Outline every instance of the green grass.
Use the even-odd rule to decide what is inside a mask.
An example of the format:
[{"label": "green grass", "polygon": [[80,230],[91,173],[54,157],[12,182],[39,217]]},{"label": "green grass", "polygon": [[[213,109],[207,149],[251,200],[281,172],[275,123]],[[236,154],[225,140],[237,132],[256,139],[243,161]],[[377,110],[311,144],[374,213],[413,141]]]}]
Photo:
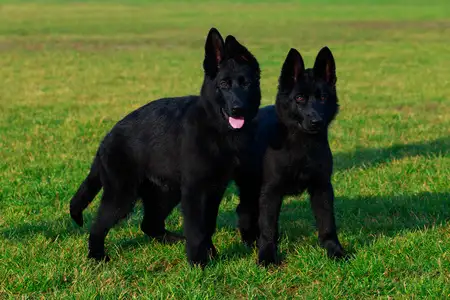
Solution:
[{"label": "green grass", "polygon": [[[446,1],[311,1],[277,3],[272,1],[231,2],[225,1],[186,2],[108,1],[2,1],[0,9],[0,298],[27,296],[31,298],[193,298],[349,298],[438,298],[450,295],[450,160],[450,43],[450,3]],[[341,111],[331,129],[331,144],[335,160],[334,182],[336,197],[336,212],[341,242],[356,256],[348,262],[333,262],[318,248],[313,217],[306,196],[285,199],[281,220],[283,265],[264,270],[256,265],[256,253],[242,246],[235,228],[236,218],[234,210],[238,201],[234,187],[230,187],[222,202],[215,242],[220,254],[203,272],[187,266],[183,244],[168,246],[155,243],[146,238],[139,229],[142,212],[139,204],[131,218],[113,229],[107,237],[106,247],[112,259],[110,263],[97,265],[86,258],[88,229],[99,201],[85,211],[87,226],[78,229],[69,219],[68,208],[69,200],[86,175],[99,142],[112,125],[131,110],[160,97],[198,93],[202,79],[201,63],[205,36],[211,26],[216,26],[224,35],[233,34],[258,57],[262,70],[263,104],[273,103],[281,65],[290,47],[299,49],[310,67],[318,50],[327,44],[336,57]],[[168,228],[182,232],[182,219],[177,209],[168,220]]]}]

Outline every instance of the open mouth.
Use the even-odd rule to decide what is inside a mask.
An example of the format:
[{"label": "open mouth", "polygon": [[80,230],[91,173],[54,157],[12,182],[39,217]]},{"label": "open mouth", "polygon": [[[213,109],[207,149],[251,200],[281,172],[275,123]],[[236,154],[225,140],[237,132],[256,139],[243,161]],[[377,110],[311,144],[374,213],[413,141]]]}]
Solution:
[{"label": "open mouth", "polygon": [[245,118],[243,117],[236,117],[238,116],[233,117],[228,115],[224,110],[225,109],[221,109],[222,111],[223,116],[224,114],[225,119],[227,119],[230,126],[234,129],[239,129],[243,127],[245,122]]}]

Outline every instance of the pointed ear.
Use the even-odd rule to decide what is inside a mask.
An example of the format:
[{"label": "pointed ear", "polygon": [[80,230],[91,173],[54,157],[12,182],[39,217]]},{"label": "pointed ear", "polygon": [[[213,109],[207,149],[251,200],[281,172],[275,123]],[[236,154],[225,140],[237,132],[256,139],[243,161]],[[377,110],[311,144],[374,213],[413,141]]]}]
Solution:
[{"label": "pointed ear", "polygon": [[327,82],[330,86],[335,86],[337,78],[336,77],[336,67],[334,58],[331,51],[328,47],[323,47],[319,52],[316,58],[314,66],[314,76],[323,80]]},{"label": "pointed ear", "polygon": [[227,55],[227,57],[232,58],[239,61],[248,62],[255,60],[254,56],[252,55],[248,49],[238,42],[234,36],[230,35],[228,35],[225,40],[225,47]]},{"label": "pointed ear", "polygon": [[303,76],[305,69],[304,62],[300,53],[295,49],[291,48],[284,62],[279,80],[280,87],[285,88],[292,88],[297,81]]},{"label": "pointed ear", "polygon": [[205,56],[203,64],[204,70],[207,75],[213,78],[216,76],[218,69],[219,65],[224,57],[224,42],[222,37],[219,32],[216,28],[211,28],[208,34],[205,45]]}]

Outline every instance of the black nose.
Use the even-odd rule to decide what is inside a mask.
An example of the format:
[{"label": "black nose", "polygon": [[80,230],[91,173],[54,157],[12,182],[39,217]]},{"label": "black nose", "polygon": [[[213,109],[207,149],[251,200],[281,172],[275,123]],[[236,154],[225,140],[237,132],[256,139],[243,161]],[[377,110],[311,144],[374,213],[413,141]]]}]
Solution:
[{"label": "black nose", "polygon": [[321,128],[323,124],[323,120],[319,119],[311,119],[310,121],[310,125],[312,129],[316,129]]},{"label": "black nose", "polygon": [[239,117],[243,116],[243,109],[242,107],[234,106],[236,107],[232,107],[231,112],[232,116],[235,117]]}]

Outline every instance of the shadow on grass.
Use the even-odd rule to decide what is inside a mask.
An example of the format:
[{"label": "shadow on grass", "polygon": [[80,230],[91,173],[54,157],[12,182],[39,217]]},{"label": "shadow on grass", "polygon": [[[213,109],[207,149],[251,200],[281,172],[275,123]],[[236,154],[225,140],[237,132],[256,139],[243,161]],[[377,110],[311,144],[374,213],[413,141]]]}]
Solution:
[{"label": "shadow on grass", "polygon": [[[369,245],[382,236],[392,237],[402,232],[442,225],[450,219],[450,193],[420,193],[416,195],[383,196],[375,197],[358,197],[354,198],[338,197],[336,201],[336,216],[339,232],[346,236],[348,243],[345,247],[351,252],[356,245]],[[283,204],[280,220],[282,238],[286,238],[289,242],[289,248],[298,242],[315,243],[316,239],[316,232],[315,223],[309,202],[304,200],[290,200]],[[90,221],[82,228],[77,227],[68,216],[68,218],[41,222],[34,224],[24,224],[0,231],[3,237],[12,241],[23,241],[37,235],[43,235],[47,238],[54,240],[73,235],[82,235],[88,232]],[[220,250],[217,259],[221,260],[234,260],[251,255],[253,250],[246,247],[238,239]],[[122,239],[112,242],[124,251],[129,248],[134,248],[140,245],[150,245],[157,242],[142,234],[135,238]],[[230,231],[235,231],[236,216],[234,210],[220,212],[218,220],[218,227]],[[134,218],[128,223],[132,226],[139,226],[140,218]]]},{"label": "shadow on grass", "polygon": [[[358,197],[354,198],[340,197],[336,200],[336,215],[339,232],[351,237],[353,243],[347,247],[351,253],[355,244],[365,245],[370,244],[382,235],[391,237],[401,232],[442,225],[450,220],[450,193],[427,193],[412,195],[404,195],[369,197]],[[398,144],[388,148],[380,149],[372,148],[360,149],[347,153],[338,153],[334,155],[335,169],[341,171],[362,167],[372,167],[406,157],[444,155],[449,154],[450,144],[450,137],[445,137],[436,140],[422,143]],[[309,201],[300,200],[283,203],[280,219],[280,229],[282,237],[287,239],[291,242],[297,242],[301,240],[316,240],[316,231],[315,222]],[[220,213],[218,221],[218,227],[235,227],[237,219],[234,209]],[[237,188],[233,184],[229,189],[231,193],[238,194]],[[248,254],[252,250],[247,250]]]},{"label": "shadow on grass", "polygon": [[[351,198],[341,197],[336,200],[336,217],[339,231],[361,244],[369,244],[381,236],[393,237],[400,232],[409,231],[443,225],[450,220],[450,193],[430,193],[426,192],[415,195],[384,196],[376,197],[363,197]],[[309,201],[292,201],[283,206],[281,219],[282,231],[289,236],[289,241],[294,241],[303,236],[314,234],[315,230],[315,223],[310,206]],[[297,226],[303,224],[298,220],[308,220],[301,227]]]},{"label": "shadow on grass", "polygon": [[391,162],[393,160],[416,156],[425,156],[444,155],[450,153],[450,136],[430,141],[421,143],[401,144],[397,144],[387,148],[371,148],[355,149],[355,151],[346,153],[338,153],[334,154],[335,170],[341,171],[361,167],[370,167]]},{"label": "shadow on grass", "polygon": [[[340,197],[336,199],[336,216],[339,236],[346,250],[351,256],[357,253],[356,248],[370,245],[382,237],[393,237],[400,234],[426,228],[440,227],[450,220],[450,193],[430,193],[426,192],[415,195],[384,196],[374,197],[358,197],[354,198]],[[317,234],[314,217],[308,200],[292,200],[283,204],[280,219],[280,229],[281,239],[288,241],[287,250],[291,249],[301,243],[313,245],[318,247]],[[231,260],[250,255],[253,251],[239,242],[233,242],[228,249],[224,249],[223,258]],[[232,220],[237,220],[234,211],[227,211],[222,213],[218,227],[230,228]],[[282,260],[287,253],[280,253]]]},{"label": "shadow on grass", "polygon": [[[342,197],[336,198],[336,215],[339,231],[352,239],[352,243],[363,244],[371,243],[380,236],[393,236],[399,232],[427,227],[436,226],[448,221],[450,217],[450,193],[421,193],[416,195],[408,195],[350,198]],[[355,167],[374,166],[410,156],[420,155],[425,156],[447,154],[450,148],[450,136],[429,142],[399,145],[383,149],[359,149],[351,153],[339,153],[335,154],[336,169],[342,171]],[[34,235],[41,234],[51,239],[76,234],[85,234],[90,226],[94,212],[85,213],[85,226],[81,229],[73,223],[69,216],[55,220],[41,221],[34,224],[20,224],[13,227],[8,227],[0,232],[3,237],[10,240],[25,240]],[[280,224],[282,234],[290,241],[315,238],[315,223],[308,201],[288,201],[283,204]],[[236,241],[229,245],[229,249],[225,249],[218,254],[220,258],[231,259],[248,255],[252,251]],[[235,210],[220,211],[217,227],[235,231],[236,219]],[[148,243],[152,240],[143,235],[138,238],[119,242],[119,247],[124,248],[134,247],[139,244]],[[232,185],[227,191],[225,198],[237,193],[236,188]],[[140,218],[130,222],[134,226],[139,226]]]},{"label": "shadow on grass", "polygon": [[42,235],[49,239],[54,240],[58,238],[74,235],[81,235],[85,233],[85,229],[79,227],[69,218],[58,218],[57,220],[39,221],[35,223],[31,224],[30,223],[15,225],[17,226],[11,227],[5,226],[6,228],[0,232],[1,236],[6,239],[14,241],[26,241],[29,237],[37,235]]}]

